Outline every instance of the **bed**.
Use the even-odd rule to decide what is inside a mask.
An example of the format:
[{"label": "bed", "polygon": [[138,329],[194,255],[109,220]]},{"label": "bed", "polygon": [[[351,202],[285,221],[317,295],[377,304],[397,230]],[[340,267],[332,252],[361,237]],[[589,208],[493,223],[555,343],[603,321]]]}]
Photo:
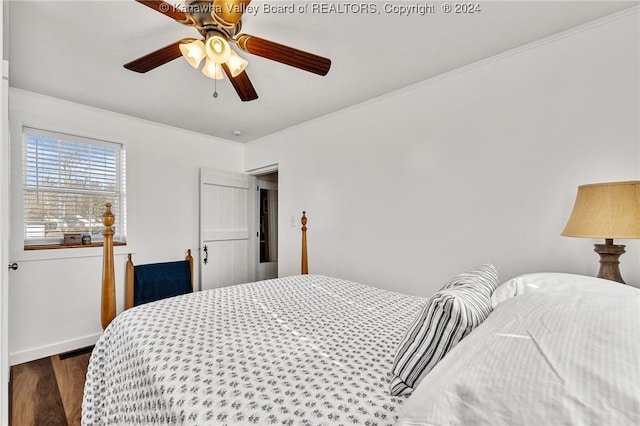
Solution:
[{"label": "bed", "polygon": [[82,412],[83,425],[182,424],[186,425],[269,424],[302,425],[439,425],[640,424],[640,292],[630,286],[572,274],[545,273],[529,274],[499,283],[494,266],[487,264],[451,278],[431,299],[410,296],[333,277],[306,274],[197,292],[142,305],[119,314],[108,326],[94,348],[87,374]]}]

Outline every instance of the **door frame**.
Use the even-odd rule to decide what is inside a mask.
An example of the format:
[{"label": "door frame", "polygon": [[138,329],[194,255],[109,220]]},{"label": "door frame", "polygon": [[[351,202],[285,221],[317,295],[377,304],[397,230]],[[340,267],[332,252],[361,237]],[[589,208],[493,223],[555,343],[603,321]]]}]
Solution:
[{"label": "door frame", "polygon": [[[267,269],[267,267],[262,265],[260,258],[260,240],[259,236],[260,228],[260,216],[261,218],[260,210],[262,207],[260,201],[260,189],[274,190],[278,192],[278,182],[277,181],[261,179],[262,177],[267,175],[258,175],[256,183],[255,202],[256,210],[254,213],[254,219],[256,226],[256,233],[255,258],[256,280],[267,279],[261,276],[261,269]],[[276,220],[279,221],[279,205],[279,197],[276,206]],[[274,262],[264,262],[267,263],[275,263],[275,270],[276,278],[278,275],[278,259]],[[278,240],[276,240],[277,245],[277,249],[279,252],[279,245]],[[277,171],[269,173],[269,175],[275,173],[277,174]],[[279,238],[279,230],[277,236]]]},{"label": "door frame", "polygon": [[[257,235],[259,223],[258,211],[259,205],[258,180],[261,176],[279,172],[279,163],[275,163],[266,166],[249,170],[246,173],[253,177],[253,183],[256,188],[255,194],[253,200],[254,211],[252,212],[254,219],[252,222],[254,225],[252,235],[255,239],[254,246],[253,255],[255,274],[256,278],[258,275],[259,261],[260,257],[259,248],[260,241]],[[278,218],[280,218],[280,195],[278,195]],[[280,239],[280,227],[279,225],[278,238],[278,242]],[[278,259],[280,258],[279,254],[280,250],[278,246]],[[277,186],[279,192],[279,183],[278,181]],[[279,275],[279,265],[278,267],[278,277]],[[278,220],[280,224],[280,219],[278,219]]]},{"label": "door frame", "polygon": [[[0,424],[8,424],[9,388],[9,381],[8,316],[9,275],[8,271],[9,259],[9,235],[10,219],[9,197],[10,161],[9,144],[8,95],[8,78],[9,66],[8,61],[2,60],[2,84],[0,88],[1,112],[0,155],[0,257],[2,266],[0,270]],[[2,27],[2,8],[0,8],[0,30]]]}]

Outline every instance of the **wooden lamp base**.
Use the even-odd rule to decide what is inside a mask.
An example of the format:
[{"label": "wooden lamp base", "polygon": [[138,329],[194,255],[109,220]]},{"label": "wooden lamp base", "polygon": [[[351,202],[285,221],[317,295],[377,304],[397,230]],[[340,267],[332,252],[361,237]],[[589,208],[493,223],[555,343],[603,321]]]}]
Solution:
[{"label": "wooden lamp base", "polygon": [[604,244],[594,244],[594,251],[600,255],[600,268],[597,277],[619,282],[625,284],[624,280],[621,276],[619,268],[619,257],[625,253],[625,245],[613,245],[613,239],[606,239]]}]

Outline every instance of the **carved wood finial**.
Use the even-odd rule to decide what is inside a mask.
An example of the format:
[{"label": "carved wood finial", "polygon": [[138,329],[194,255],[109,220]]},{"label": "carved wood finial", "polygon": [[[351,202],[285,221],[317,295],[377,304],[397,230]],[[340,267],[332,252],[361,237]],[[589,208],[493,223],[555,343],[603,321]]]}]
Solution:
[{"label": "carved wood finial", "polygon": [[[111,228],[115,221],[115,217],[111,210],[112,204],[110,203],[106,203],[105,206],[105,211],[102,217],[103,218],[102,222],[105,227],[105,231],[108,229],[112,231]],[[104,236],[104,231],[103,234]]]}]

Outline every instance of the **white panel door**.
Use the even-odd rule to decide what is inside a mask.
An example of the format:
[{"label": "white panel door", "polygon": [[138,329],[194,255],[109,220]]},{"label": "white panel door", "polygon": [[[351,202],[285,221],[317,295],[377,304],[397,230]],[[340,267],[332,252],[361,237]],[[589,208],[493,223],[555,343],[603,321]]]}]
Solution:
[{"label": "white panel door", "polygon": [[204,290],[252,281],[255,274],[253,264],[249,262],[251,258],[250,251],[253,241],[250,237],[250,212],[252,203],[249,197],[250,176],[244,174],[226,171],[210,169],[201,169],[200,190],[200,289]]}]

